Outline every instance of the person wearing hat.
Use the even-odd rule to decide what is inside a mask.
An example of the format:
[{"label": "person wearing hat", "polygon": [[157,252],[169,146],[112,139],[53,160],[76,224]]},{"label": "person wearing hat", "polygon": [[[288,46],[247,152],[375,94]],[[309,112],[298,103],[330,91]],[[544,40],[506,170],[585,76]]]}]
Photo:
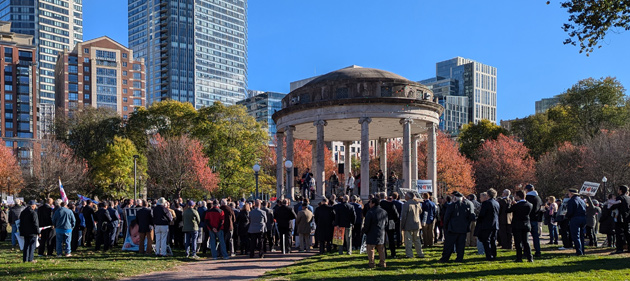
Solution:
[{"label": "person wearing hat", "polygon": [[41,236],[40,232],[38,216],[37,211],[36,213],[37,204],[35,200],[31,200],[26,208],[21,212],[19,217],[20,221],[19,230],[19,234],[24,237],[23,258],[23,262],[34,262],[34,253],[38,236]]},{"label": "person wearing hat", "polygon": [[448,205],[443,219],[445,234],[445,241],[442,256],[439,262],[448,262],[453,251],[453,247],[455,247],[457,254],[456,262],[463,262],[463,259],[467,234],[470,230],[471,221],[475,220],[474,207],[470,201],[464,200],[464,196],[459,192],[455,191],[451,194],[453,195],[452,203]]},{"label": "person wearing hat", "polygon": [[585,237],[586,217],[586,205],[584,201],[580,197],[576,188],[571,188],[568,190],[570,199],[567,204],[567,210],[566,217],[569,221],[571,235],[577,255],[584,255],[584,241]]},{"label": "person wearing hat", "polygon": [[629,242],[630,236],[629,226],[630,212],[630,196],[628,196],[628,186],[623,185],[618,187],[618,195],[615,202],[611,205],[610,210],[618,210],[618,216],[615,225],[616,241],[616,245],[617,251],[612,253],[617,254],[623,253],[624,248],[625,244]]}]

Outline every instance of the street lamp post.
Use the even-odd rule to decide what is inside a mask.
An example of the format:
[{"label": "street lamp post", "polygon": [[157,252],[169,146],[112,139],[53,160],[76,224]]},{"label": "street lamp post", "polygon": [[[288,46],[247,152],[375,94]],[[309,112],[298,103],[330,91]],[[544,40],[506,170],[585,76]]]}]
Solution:
[{"label": "street lamp post", "polygon": [[254,173],[255,174],[256,188],[255,199],[259,199],[258,196],[259,198],[258,184],[259,186],[258,179],[260,168],[261,168],[259,164],[255,164],[253,167]]},{"label": "street lamp post", "polygon": [[138,201],[137,200],[137,160],[139,157],[139,155],[133,155],[134,163],[134,202]]},{"label": "street lamp post", "polygon": [[288,160],[286,161],[285,162],[285,167],[287,170],[287,182],[286,186],[287,188],[286,193],[288,199],[289,197],[292,201],[293,199],[293,195],[291,191],[292,189],[292,178],[290,177],[291,173],[291,169],[293,168],[293,164],[292,161]]},{"label": "street lamp post", "polygon": [[602,181],[604,189],[604,200],[607,200],[608,193],[609,193],[606,185],[607,183],[607,178],[604,176],[601,181]]}]

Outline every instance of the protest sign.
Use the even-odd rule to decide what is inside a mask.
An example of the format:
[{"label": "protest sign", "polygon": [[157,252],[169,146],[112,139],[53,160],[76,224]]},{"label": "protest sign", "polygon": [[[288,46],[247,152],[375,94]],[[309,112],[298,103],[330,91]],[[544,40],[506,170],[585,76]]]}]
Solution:
[{"label": "protest sign", "polygon": [[418,193],[423,193],[432,192],[432,181],[430,180],[417,180],[417,189]]},{"label": "protest sign", "polygon": [[582,195],[595,196],[596,193],[600,185],[599,183],[596,183],[585,181],[582,186],[579,193],[580,194]]}]

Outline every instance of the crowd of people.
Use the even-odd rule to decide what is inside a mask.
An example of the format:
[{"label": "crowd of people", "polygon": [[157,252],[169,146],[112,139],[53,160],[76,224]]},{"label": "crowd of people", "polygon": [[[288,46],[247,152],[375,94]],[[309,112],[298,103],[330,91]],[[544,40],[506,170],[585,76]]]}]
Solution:
[{"label": "crowd of people", "polygon": [[[49,198],[41,202],[30,201],[26,204],[17,200],[13,206],[3,205],[0,214],[0,240],[7,239],[6,227],[11,226],[11,242],[14,247],[23,236],[23,262],[33,262],[36,247],[40,256],[69,257],[79,247],[108,251],[127,236],[138,248],[138,253],[144,255],[153,253],[160,257],[171,255],[174,248],[183,249],[187,257],[194,258],[208,254],[214,259],[228,259],[239,254],[262,258],[269,252],[288,253],[293,251],[308,252],[318,247],[319,253],[338,252],[340,256],[366,251],[370,268],[376,267],[375,252],[379,255],[378,266],[386,267],[386,257],[396,258],[398,249],[404,247],[404,256],[423,258],[423,249],[443,241],[441,262],[449,262],[451,255],[456,254],[456,263],[464,260],[464,248],[468,246],[477,247],[479,253],[491,262],[497,259],[497,247],[516,250],[515,262],[532,261],[541,255],[540,237],[543,225],[549,228],[549,244],[562,244],[561,249],[574,249],[577,255],[583,255],[587,239],[590,246],[597,246],[597,232],[607,235],[603,246],[616,247],[615,253],[622,253],[629,238],[630,202],[627,186],[619,186],[618,196],[611,195],[603,205],[588,196],[581,196],[576,189],[569,189],[563,201],[549,196],[545,204],[532,184],[512,194],[507,188],[499,197],[496,190],[490,189],[475,196],[454,192],[435,201],[431,193],[406,193],[402,199],[397,192],[371,194],[365,203],[356,195],[331,196],[320,201],[316,207],[312,206],[307,194],[294,202],[285,197],[274,201],[218,199],[195,201],[180,198],[170,202],[163,198],[152,200],[93,201],[65,202]],[[129,210],[133,210],[134,218],[128,221]],[[123,241],[123,249],[131,245]],[[533,248],[528,242],[532,236]]]}]

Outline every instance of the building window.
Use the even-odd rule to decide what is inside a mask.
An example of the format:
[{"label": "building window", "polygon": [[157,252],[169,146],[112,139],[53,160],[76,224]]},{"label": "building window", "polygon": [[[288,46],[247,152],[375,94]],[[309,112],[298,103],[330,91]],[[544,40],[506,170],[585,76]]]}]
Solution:
[{"label": "building window", "polygon": [[122,57],[125,58],[127,58],[127,53],[122,53]]},{"label": "building window", "polygon": [[134,99],[133,101],[133,105],[137,106],[141,106],[142,104],[140,99]]},{"label": "building window", "polygon": [[133,70],[137,71],[141,71],[141,65],[139,64],[133,64]]},{"label": "building window", "polygon": [[141,87],[142,89],[142,85],[140,81],[134,81],[133,83],[133,87],[136,88],[140,89]]},{"label": "building window", "polygon": [[122,74],[123,76],[127,76],[127,71],[123,71]]},{"label": "building window", "polygon": [[133,92],[133,96],[136,97],[141,97],[141,95],[142,91],[140,90],[134,90]]},{"label": "building window", "polygon": [[127,62],[122,62],[122,66],[125,67],[127,67]]},{"label": "building window", "polygon": [[133,78],[136,79],[140,80],[141,78],[141,73],[133,73]]},{"label": "building window", "polygon": [[84,100],[89,100],[90,99],[90,95],[88,94],[84,94]]},{"label": "building window", "polygon": [[128,111],[128,107],[127,106],[123,106],[123,111]]},{"label": "building window", "polygon": [[128,98],[127,97],[123,97],[123,102],[126,102],[124,103],[128,102]]},{"label": "building window", "polygon": [[84,81],[90,81],[90,76],[84,76]]},{"label": "building window", "polygon": [[13,89],[13,85],[12,85],[8,84],[10,85],[5,85],[4,87],[5,91],[12,91]]},{"label": "building window", "polygon": [[84,57],[84,63],[89,63],[89,58],[88,57]]},{"label": "building window", "polygon": [[84,90],[90,90],[90,85],[86,84],[85,86],[84,84]]},{"label": "building window", "polygon": [[128,89],[123,89],[123,94],[127,94],[128,93]]},{"label": "building window", "polygon": [[69,93],[68,99],[72,101],[74,101],[78,100],[78,93]]},{"label": "building window", "polygon": [[123,85],[127,85],[127,80],[123,80]]},{"label": "building window", "polygon": [[90,68],[88,66],[84,66],[84,72],[89,72]]},{"label": "building window", "polygon": [[89,48],[84,48],[84,53],[89,54]]}]

